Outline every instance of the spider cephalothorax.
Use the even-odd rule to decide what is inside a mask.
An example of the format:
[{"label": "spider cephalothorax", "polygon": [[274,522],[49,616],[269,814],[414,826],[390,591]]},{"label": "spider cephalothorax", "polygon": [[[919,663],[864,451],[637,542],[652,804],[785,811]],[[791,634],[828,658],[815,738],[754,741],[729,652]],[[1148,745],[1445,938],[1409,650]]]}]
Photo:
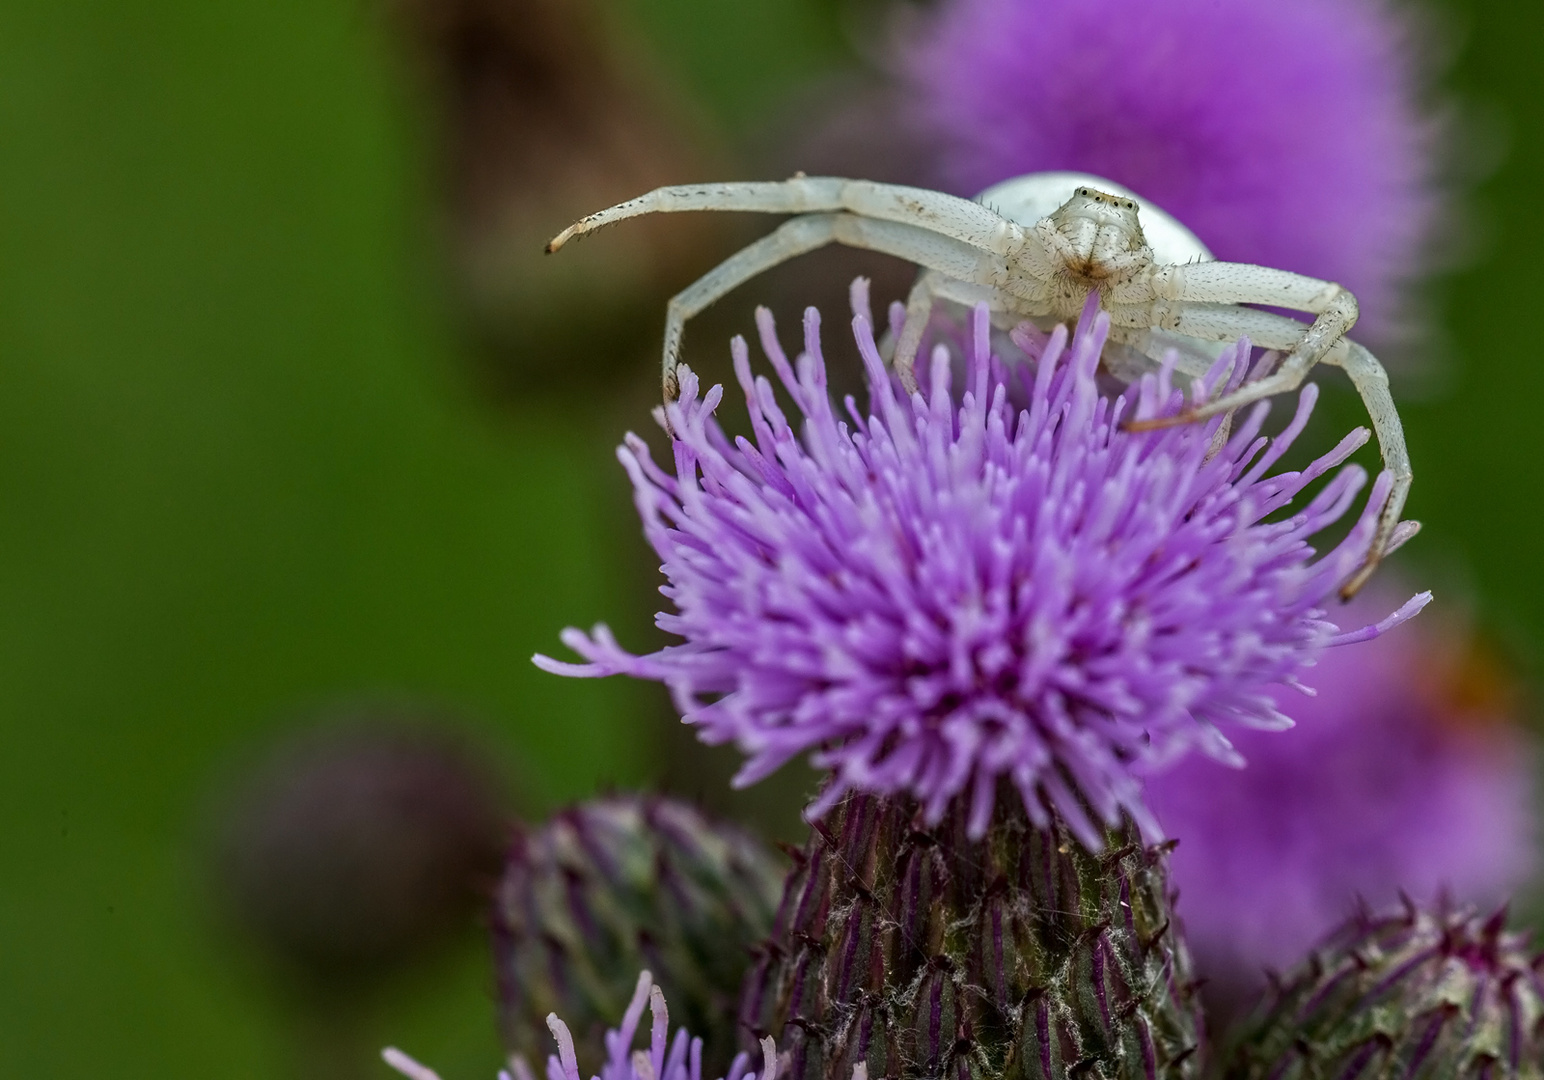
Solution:
[{"label": "spider cephalothorax", "polygon": [[[1129,281],[1133,275],[1151,263],[1152,259],[1139,219],[1136,201],[1086,187],[1078,187],[1068,201],[1048,217],[1064,247],[1057,252],[1064,260],[1059,276],[1084,294],[1093,288],[1108,296],[1109,288]],[[1076,294],[1069,291],[1067,299]]]},{"label": "spider cephalothorax", "polygon": [[[783,182],[739,182],[665,187],[582,219],[552,239],[547,251],[612,222],[654,212],[721,210],[798,215],[730,258],[670,301],[662,360],[665,399],[677,396],[675,371],[686,320],[753,276],[798,255],[833,242],[886,253],[920,264],[924,269],[908,299],[905,324],[894,346],[893,367],[907,389],[915,389],[914,361],[935,303],[985,304],[1005,328],[1027,321],[1043,326],[1075,320],[1091,292],[1111,319],[1110,345],[1121,350],[1123,363],[1111,369],[1131,371],[1130,362],[1152,367],[1172,356],[1179,372],[1198,377],[1213,363],[1217,343],[1248,337],[1255,345],[1284,354],[1279,364],[1217,399],[1196,403],[1176,416],[1139,422],[1146,427],[1204,419],[1297,387],[1312,366],[1323,361],[1345,369],[1366,405],[1393,483],[1365,564],[1343,587],[1346,597],[1358,591],[1380,560],[1419,528],[1399,518],[1413,478],[1402,429],[1382,365],[1364,348],[1345,337],[1359,314],[1354,296],[1339,285],[1282,270],[1216,261],[1195,235],[1168,215],[1111,181],[1072,173],[1036,173],[1010,180],[968,200],[925,189],[838,178],[798,176]],[[1246,304],[1312,313],[1311,325]]]}]

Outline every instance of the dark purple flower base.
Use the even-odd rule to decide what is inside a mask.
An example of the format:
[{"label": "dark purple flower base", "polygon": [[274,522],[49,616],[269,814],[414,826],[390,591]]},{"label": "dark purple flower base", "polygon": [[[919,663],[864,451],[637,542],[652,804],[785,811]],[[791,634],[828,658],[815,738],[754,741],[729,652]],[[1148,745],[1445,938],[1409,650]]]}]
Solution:
[{"label": "dark purple flower base", "polygon": [[849,1080],[861,1062],[870,1077],[950,1077],[959,1080],[1048,1080],[1077,1076],[1120,1078],[1190,1077],[1200,1075],[1202,1027],[1185,949],[1172,921],[1166,862],[1169,845],[1144,846],[1130,821],[1107,831],[1103,853],[1091,854],[1058,818],[1048,830],[1032,826],[1019,799],[1001,796],[984,839],[968,839],[968,807],[958,800],[936,826],[926,826],[920,804],[908,798],[853,794],[818,821],[788,880],[772,936],[747,980],[740,1013],[745,1043],[766,1033],[776,1038],[796,1080]]}]

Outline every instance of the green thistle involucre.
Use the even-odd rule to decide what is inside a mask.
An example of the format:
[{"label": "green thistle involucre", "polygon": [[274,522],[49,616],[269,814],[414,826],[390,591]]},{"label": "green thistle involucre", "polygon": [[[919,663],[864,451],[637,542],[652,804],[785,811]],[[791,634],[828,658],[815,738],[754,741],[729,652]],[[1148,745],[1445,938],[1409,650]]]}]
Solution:
[{"label": "green thistle involucre", "polygon": [[496,897],[492,926],[501,1004],[501,1026],[507,1048],[533,1061],[543,1061],[552,1048],[545,1017],[554,1011],[568,1023],[579,1046],[596,1052],[628,1006],[641,970],[648,969],[670,998],[671,1014],[705,1042],[705,1060],[717,1068],[728,1064],[736,1046],[735,1003],[756,943],[769,932],[787,862],[750,835],[678,801],[657,796],[615,795],[579,804],[515,836]]},{"label": "green thistle involucre", "polygon": [[1046,831],[1031,825],[1018,798],[1000,797],[992,826],[981,842],[967,840],[963,813],[950,812],[937,827],[924,827],[916,802],[853,794],[817,823],[784,892],[773,936],[748,980],[742,1003],[742,1026],[754,1035],[772,1034],[790,1059],[792,1080],[850,1080],[855,1066],[864,1063],[869,1077],[1022,1080],[1185,1078],[1200,1074],[1201,1024],[1186,951],[1171,922],[1164,847],[1142,846],[1134,828],[1109,830],[1102,854],[1087,852],[1059,821]]},{"label": "green thistle involucre", "polygon": [[1245,1028],[1226,1074],[1232,1080],[1541,1080],[1544,1071],[1544,957],[1527,951],[1525,936],[1504,932],[1504,911],[1484,920],[1468,912],[1424,912],[1411,905],[1396,915],[1356,917],[1300,967],[1277,982],[1269,999]]}]

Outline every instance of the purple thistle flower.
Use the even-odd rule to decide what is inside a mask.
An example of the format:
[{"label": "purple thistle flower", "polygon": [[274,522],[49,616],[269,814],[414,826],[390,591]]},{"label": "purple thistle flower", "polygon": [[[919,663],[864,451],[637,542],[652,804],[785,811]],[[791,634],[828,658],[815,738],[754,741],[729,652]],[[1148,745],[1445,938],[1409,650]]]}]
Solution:
[{"label": "purple thistle flower", "polygon": [[[608,1031],[604,1037],[606,1057],[599,1073],[591,1080],[702,1080],[702,1042],[680,1027],[670,1038],[668,1011],[662,989],[653,983],[651,974],[645,970],[639,976],[634,994],[619,1027]],[[547,1059],[546,1080],[581,1080],[575,1043],[565,1022],[553,1013],[546,1019],[559,1051]],[[775,1044],[771,1038],[761,1039],[763,1056],[761,1073],[750,1071],[750,1057],[743,1052],[735,1056],[725,1080],[776,1080],[778,1064]],[[382,1055],[386,1063],[411,1080],[439,1080],[438,1075],[396,1048],[387,1048]],[[535,1080],[528,1064],[518,1056],[511,1058],[509,1071],[500,1070],[499,1080]],[[652,1018],[649,1050],[634,1049],[633,1045],[647,1002]]]},{"label": "purple thistle flower", "polygon": [[[1341,636],[1319,607],[1362,559],[1390,478],[1380,477],[1357,524],[1331,553],[1315,561],[1308,537],[1345,514],[1366,479],[1359,467],[1343,468],[1291,517],[1266,522],[1367,439],[1359,430],[1303,471],[1265,475],[1306,424],[1317,390],[1304,388],[1295,418],[1274,442],[1258,436],[1268,405],[1256,406],[1224,443],[1220,420],[1137,434],[1121,430],[1122,419],[1180,408],[1166,369],[1132,388],[1134,399],[1100,397],[1094,376],[1109,324],[1092,300],[1070,345],[1065,327],[1040,342],[1016,330],[1017,342],[1038,364],[1009,366],[990,353],[987,312],[976,310],[965,346],[965,392],[954,398],[948,349],[935,347],[926,391],[901,397],[876,348],[863,282],[854,286],[854,331],[872,391],[867,415],[849,397],[844,420],[829,401],[816,311],[805,315],[805,354],[790,364],[765,309],[758,312],[762,346],[805,421],[799,438],[765,378],[753,379],[743,339],[731,346],[756,439],[728,438],[713,417],[722,388],[699,397],[695,375],[684,374],[681,400],[665,410],[676,436],[674,476],[659,467],[636,435],[621,450],[648,539],[661,558],[675,612],[659,614],[657,625],[685,641],[639,657],[622,650],[604,627],[562,635],[588,665],[535,658],[545,670],[588,677],[622,673],[667,683],[683,716],[709,742],[735,742],[750,756],[736,782],[748,785],[804,751],[833,775],[811,812],[818,815],[851,789],[915,795],[935,824],[955,797],[969,798],[969,833],[985,833],[999,778],[1014,784],[1037,826],[1058,810],[1086,845],[1100,846],[1094,818],[1114,824],[1124,809],[1157,836],[1133,770],[1197,747],[1218,758],[1236,758],[1217,726],[1287,727],[1266,687],[1293,678],[1327,646],[1374,635],[1423,606],[1424,594],[1375,627]],[[1242,380],[1250,346],[1238,342],[1194,389],[1199,397]]]},{"label": "purple thistle flower", "polygon": [[950,0],[898,42],[893,67],[907,87],[901,116],[936,161],[933,183],[967,197],[1007,178],[1042,170],[1081,170],[1126,184],[1187,224],[1221,259],[1262,264],[1339,282],[1357,294],[1363,332],[1378,336],[1393,328],[1400,285],[1421,265],[1440,203],[1433,176],[1434,128],[1415,105],[1419,90],[1408,22],[1385,0],[1165,0]]},{"label": "purple thistle flower", "polygon": [[1190,759],[1150,780],[1147,801],[1168,834],[1179,841],[1170,863],[1189,942],[1205,975],[1238,990],[1261,984],[1263,968],[1285,969],[1364,902],[1377,909],[1394,904],[1402,892],[1426,902],[1442,893],[1464,903],[1492,906],[1525,880],[1536,861],[1531,748],[1498,700],[1465,701],[1464,639],[1440,624],[1411,628],[1351,652],[1329,651],[1312,674],[1317,697],[1277,694],[1281,710],[1299,723],[1290,737],[1274,739],[1243,731],[1235,743],[1249,764],[1237,771]]}]

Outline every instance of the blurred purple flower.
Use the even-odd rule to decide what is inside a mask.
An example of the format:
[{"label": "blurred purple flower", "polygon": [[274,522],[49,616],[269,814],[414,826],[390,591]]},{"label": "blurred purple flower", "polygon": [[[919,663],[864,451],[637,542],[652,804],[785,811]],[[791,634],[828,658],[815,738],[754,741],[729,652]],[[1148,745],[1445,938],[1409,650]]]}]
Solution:
[{"label": "blurred purple flower", "polygon": [[[804,751],[834,775],[812,811],[818,815],[851,789],[915,795],[935,823],[954,797],[968,796],[971,833],[985,831],[1000,778],[1014,783],[1037,824],[1058,810],[1090,848],[1100,844],[1092,816],[1114,824],[1125,809],[1153,833],[1132,766],[1199,748],[1222,759],[1234,756],[1215,726],[1285,727],[1266,686],[1293,678],[1328,645],[1372,635],[1415,612],[1428,597],[1418,597],[1377,627],[1341,636],[1318,607],[1361,561],[1389,480],[1381,476],[1358,523],[1331,553],[1313,562],[1308,538],[1346,512],[1366,477],[1358,467],[1342,470],[1294,516],[1264,523],[1366,440],[1359,430],[1301,473],[1265,474],[1305,425],[1317,391],[1305,387],[1295,419],[1275,442],[1259,438],[1264,402],[1219,446],[1219,420],[1138,434],[1121,431],[1121,419],[1180,407],[1167,373],[1145,377],[1128,400],[1100,397],[1094,377],[1109,320],[1092,302],[1069,349],[1064,327],[1043,343],[1017,336],[1039,366],[1007,365],[990,354],[986,310],[976,310],[965,349],[965,393],[953,398],[948,350],[935,349],[927,391],[899,397],[875,345],[864,282],[854,286],[854,330],[872,390],[867,419],[848,398],[846,421],[831,407],[814,309],[805,316],[805,354],[790,365],[766,310],[757,312],[763,348],[805,420],[800,440],[764,377],[753,381],[743,338],[732,345],[756,440],[729,439],[713,417],[723,389],[699,397],[695,375],[685,374],[681,400],[666,410],[674,432],[675,476],[661,470],[635,435],[619,453],[678,613],[659,615],[659,627],[686,640],[643,657],[622,650],[604,626],[562,637],[589,665],[535,658],[545,670],[588,677],[622,673],[667,683],[683,716],[710,743],[734,741],[750,756],[736,782],[750,784]],[[1206,395],[1250,349],[1245,341],[1229,349],[1197,391]]]},{"label": "blurred purple flower", "polygon": [[1022,173],[1063,169],[1090,172],[1127,185],[1185,223],[1223,260],[1258,263],[1340,282],[1357,294],[1363,330],[1376,336],[1391,330],[1401,283],[1418,270],[1440,205],[1433,179],[1433,126],[1416,106],[1418,84],[1408,21],[1386,0],[976,0],[949,0],[900,38],[893,67],[907,87],[901,114],[942,172],[931,181],[965,196]]},{"label": "blurred purple flower", "polygon": [[1401,891],[1426,903],[1443,891],[1455,901],[1491,906],[1524,881],[1536,863],[1531,753],[1499,696],[1461,693],[1474,665],[1462,659],[1467,643],[1442,625],[1410,628],[1351,652],[1329,651],[1307,678],[1317,696],[1278,693],[1280,709],[1299,723],[1290,737],[1271,739],[1246,731],[1234,742],[1249,764],[1236,772],[1193,759],[1151,779],[1148,802],[1168,834],[1179,841],[1170,863],[1189,940],[1203,973],[1234,987],[1260,983],[1263,967],[1284,969],[1355,910],[1359,899],[1376,908],[1394,904]]},{"label": "blurred purple flower", "polygon": [[[635,992],[618,1029],[609,1030],[604,1037],[606,1058],[595,1080],[702,1080],[702,1042],[681,1028],[670,1038],[668,1012],[662,989],[653,983],[651,974],[645,970],[639,976]],[[546,1019],[559,1051],[547,1059],[546,1080],[581,1080],[575,1043],[565,1022],[553,1013]],[[778,1066],[775,1044],[771,1038],[761,1039],[763,1057],[761,1074],[750,1071],[751,1058],[743,1052],[736,1056],[724,1080],[770,1080],[776,1079]],[[382,1055],[387,1064],[411,1080],[439,1080],[438,1075],[396,1048],[387,1048]],[[632,1048],[647,1001],[652,1017],[650,1045],[648,1051]],[[511,1058],[513,1080],[535,1080],[527,1063],[520,1057]],[[511,1072],[500,1070],[500,1080],[512,1080]]]}]

